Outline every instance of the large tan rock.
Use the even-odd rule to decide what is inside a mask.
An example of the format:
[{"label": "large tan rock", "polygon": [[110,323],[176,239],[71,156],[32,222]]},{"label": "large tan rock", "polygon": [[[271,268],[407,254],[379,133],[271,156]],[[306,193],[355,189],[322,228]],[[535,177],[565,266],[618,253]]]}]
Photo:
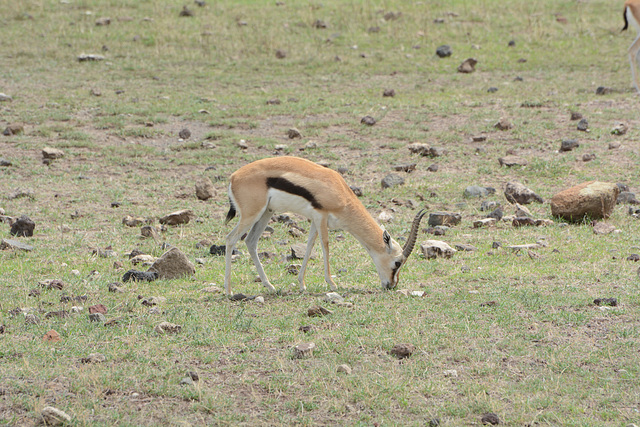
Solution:
[{"label": "large tan rock", "polygon": [[568,221],[581,221],[586,215],[592,219],[599,219],[609,217],[615,206],[619,190],[616,184],[596,181],[590,181],[570,188],[560,192],[553,196],[550,202],[552,214],[554,216],[560,217]]},{"label": "large tan rock", "polygon": [[190,276],[195,274],[195,267],[181,251],[175,247],[172,248],[155,261],[148,271],[153,272],[158,272],[158,279],[174,279],[186,276]]}]

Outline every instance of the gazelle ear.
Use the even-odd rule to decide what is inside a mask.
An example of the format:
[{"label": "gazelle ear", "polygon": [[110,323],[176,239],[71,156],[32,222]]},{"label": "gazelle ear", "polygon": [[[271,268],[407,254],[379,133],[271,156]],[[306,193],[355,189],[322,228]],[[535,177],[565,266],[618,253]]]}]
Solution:
[{"label": "gazelle ear", "polygon": [[391,247],[391,237],[389,233],[385,230],[383,233],[383,240],[387,247],[387,249],[390,249]]}]

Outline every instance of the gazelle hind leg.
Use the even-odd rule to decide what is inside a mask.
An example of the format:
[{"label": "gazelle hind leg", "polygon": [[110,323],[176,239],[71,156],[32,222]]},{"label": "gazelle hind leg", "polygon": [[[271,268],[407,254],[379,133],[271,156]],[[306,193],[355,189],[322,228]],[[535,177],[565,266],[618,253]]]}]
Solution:
[{"label": "gazelle hind leg", "polygon": [[629,52],[629,56],[632,74],[633,83],[637,91],[640,93],[640,82],[639,78],[640,78],[638,70],[639,64],[639,58],[638,58],[640,51],[640,37],[637,37],[631,45],[628,51]]},{"label": "gazelle hind leg", "polygon": [[307,265],[316,239],[318,235],[316,227],[314,223],[312,222],[310,227],[308,240],[305,254],[300,270],[298,278],[301,291],[305,291],[306,287],[304,278],[306,271]]},{"label": "gazelle hind leg", "polygon": [[271,217],[271,212],[269,209],[265,209],[258,221],[254,224],[245,240],[249,253],[253,261],[263,285],[269,290],[276,293],[276,288],[271,284],[266,275],[257,253],[257,247],[258,241],[265,229]]},{"label": "gazelle hind leg", "polygon": [[320,221],[320,225],[318,228],[318,233],[322,246],[324,262],[324,270],[325,280],[329,285],[332,292],[338,288],[331,277],[330,271],[329,260],[328,232],[328,215],[324,214]]}]

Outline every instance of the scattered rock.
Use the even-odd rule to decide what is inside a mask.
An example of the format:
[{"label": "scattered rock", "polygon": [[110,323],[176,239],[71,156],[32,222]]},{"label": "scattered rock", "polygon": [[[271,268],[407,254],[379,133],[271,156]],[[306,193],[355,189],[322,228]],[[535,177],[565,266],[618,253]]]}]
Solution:
[{"label": "scattered rock", "polygon": [[599,235],[604,235],[612,233],[616,229],[613,225],[602,222],[596,221],[594,221],[593,228],[593,230],[594,234]]},{"label": "scattered rock", "polygon": [[199,200],[207,200],[216,195],[215,188],[211,180],[207,177],[202,177],[196,182],[195,187],[196,195]]},{"label": "scattered rock", "polygon": [[[307,245],[303,243],[299,243],[297,244],[291,245],[290,249],[291,251],[291,258],[294,259],[304,259],[304,256],[306,252],[307,246]],[[314,248],[310,256],[310,259],[315,259],[316,257],[316,253]]]},{"label": "scattered rock", "polygon": [[105,56],[96,54],[83,54],[85,53],[78,55],[77,60],[80,62],[102,61],[106,59]]},{"label": "scattered rock", "polygon": [[428,166],[426,170],[429,172],[437,172],[439,169],[439,165],[437,164],[430,164],[432,165]]},{"label": "scattered rock", "polygon": [[39,282],[40,286],[46,289],[53,290],[53,289],[58,290],[62,290],[65,286],[64,282],[60,280],[56,279],[52,279],[54,280],[46,280]]},{"label": "scattered rock", "polygon": [[475,67],[478,61],[473,58],[469,58],[467,59],[461,63],[457,69],[459,73],[472,73],[475,71]]},{"label": "scattered rock", "polygon": [[300,131],[296,128],[290,128],[287,132],[288,138],[291,139],[301,138],[301,135]]},{"label": "scattered rock", "polygon": [[181,379],[180,384],[181,385],[193,385],[194,383],[193,379],[190,377],[185,377]]},{"label": "scattered rock", "polygon": [[361,120],[361,123],[370,126],[372,126],[376,124],[376,119],[371,116],[367,115],[368,116],[364,116]]},{"label": "scattered rock", "polygon": [[93,314],[89,314],[89,318],[90,322],[103,323],[105,323],[106,319],[105,315],[101,313],[91,313]]},{"label": "scattered rock", "polygon": [[570,119],[571,121],[575,121],[579,120],[583,118],[583,116],[582,114],[578,112],[572,111],[570,114]]},{"label": "scattered rock", "polygon": [[510,156],[505,156],[498,159],[500,166],[512,167],[513,166],[524,166],[528,165],[528,161],[525,159],[521,157],[513,155],[508,155]]},{"label": "scattered rock", "polygon": [[499,89],[496,87],[489,87],[487,90],[488,93],[496,93]]},{"label": "scattered rock", "polygon": [[627,191],[620,191],[617,198],[616,203],[619,204],[628,204],[635,205],[640,204],[640,201],[637,200],[636,197],[635,193]]},{"label": "scattered rock", "polygon": [[123,284],[119,282],[115,282],[108,284],[107,288],[109,292],[116,293],[122,293],[124,292],[122,289]]},{"label": "scattered rock", "polygon": [[105,26],[110,25],[111,21],[111,18],[107,17],[102,17],[97,19],[96,18],[95,25],[98,26]]},{"label": "scattered rock", "polygon": [[328,292],[330,293],[326,293],[323,299],[326,303],[327,302],[335,304],[339,304],[344,302],[344,298],[339,294],[336,292]]},{"label": "scattered rock", "polygon": [[606,95],[614,92],[612,88],[610,88],[602,86],[598,86],[596,90],[596,95]]},{"label": "scattered rock", "polygon": [[347,375],[349,375],[352,373],[352,369],[349,365],[345,364],[342,364],[337,367],[337,372],[339,373],[343,373]]},{"label": "scattered rock", "polygon": [[588,132],[589,130],[589,126],[588,121],[584,118],[579,121],[577,126],[577,130],[580,131]]},{"label": "scattered rock", "polygon": [[505,118],[501,118],[498,122],[494,124],[494,128],[495,128],[502,131],[509,130],[513,128],[513,124],[508,120]]},{"label": "scattered rock", "polygon": [[21,124],[9,124],[5,129],[3,132],[3,135],[8,136],[16,135],[21,134],[24,132],[24,126]]},{"label": "scattered rock", "polygon": [[388,223],[394,220],[394,215],[387,211],[383,211],[379,214],[378,218],[378,222],[381,223]]},{"label": "scattered rock", "polygon": [[438,225],[454,226],[460,223],[461,219],[461,215],[459,213],[447,212],[434,212],[430,214],[428,220],[428,225],[431,226],[440,226]]},{"label": "scattered rock", "polygon": [[451,370],[447,370],[443,371],[443,375],[446,377],[452,378],[456,378],[458,377],[458,373],[457,370],[453,369],[449,369]]},{"label": "scattered rock", "polygon": [[567,152],[579,147],[579,141],[574,139],[569,139],[571,140],[564,140],[561,142],[561,146],[559,150],[561,152]]},{"label": "scattered rock", "polygon": [[174,247],[172,248],[155,261],[148,271],[157,273],[157,277],[160,279],[173,279],[180,278],[184,276],[191,276],[195,274],[195,267],[179,249]]},{"label": "scattered rock", "polygon": [[480,307],[494,307],[500,305],[494,300],[490,301],[484,302],[480,304]]},{"label": "scattered rock", "polygon": [[482,197],[486,197],[489,195],[495,194],[496,191],[495,188],[489,187],[484,187],[473,185],[465,188],[464,193],[463,191],[463,196],[467,198]]},{"label": "scattered rock", "polygon": [[301,343],[297,345],[293,348],[295,358],[302,358],[307,357],[312,355],[316,347],[315,343],[311,342],[307,343]]},{"label": "scattered rock", "polygon": [[253,297],[245,295],[246,294],[241,293],[237,293],[230,296],[229,295],[229,300],[232,301],[247,301],[253,299]]},{"label": "scattered rock", "polygon": [[550,202],[552,214],[553,216],[560,217],[568,221],[581,221],[586,215],[594,219],[608,218],[612,212],[615,206],[619,190],[617,185],[610,183],[595,181],[590,181],[570,188],[560,192],[553,196]]},{"label": "scattered rock", "polygon": [[11,161],[4,158],[0,158],[0,167],[8,167],[12,166],[12,162]]},{"label": "scattered rock", "polygon": [[188,224],[191,220],[195,218],[195,215],[192,210],[186,209],[178,211],[169,214],[159,219],[160,224],[175,225]]},{"label": "scattered rock", "polygon": [[0,242],[0,250],[6,250],[17,249],[27,251],[33,251],[34,247],[20,241],[12,239],[2,239]]},{"label": "scattered rock", "polygon": [[152,238],[157,241],[160,240],[160,236],[157,230],[154,226],[148,225],[146,225],[140,228],[141,236],[147,238]]},{"label": "scattered rock", "polygon": [[51,406],[47,406],[42,409],[41,416],[43,423],[48,426],[48,425],[55,426],[67,424],[71,424],[72,418],[67,414],[63,411]]},{"label": "scattered rock", "polygon": [[383,189],[393,187],[404,184],[405,180],[403,177],[395,174],[390,174],[385,177],[381,180],[381,185]]},{"label": "scattered rock", "polygon": [[590,154],[583,154],[582,159],[583,162],[588,162],[593,160],[596,158],[596,154],[592,154],[594,153]]},{"label": "scattered rock", "polygon": [[430,147],[428,144],[422,143],[413,143],[408,145],[407,146],[408,150],[413,154],[418,154],[424,156],[429,156],[430,151]]},{"label": "scattered rock", "polygon": [[0,102],[10,102],[14,99],[12,97],[3,93],[0,93]]},{"label": "scattered rock", "polygon": [[411,356],[415,350],[415,346],[411,344],[396,344],[389,352],[390,354],[398,358],[398,359],[402,359],[407,358]]},{"label": "scattered rock", "polygon": [[457,251],[470,252],[476,251],[478,249],[474,246],[469,244],[455,244],[454,246]]},{"label": "scattered rock", "polygon": [[304,333],[309,333],[313,331],[313,327],[308,325],[303,325],[298,328],[298,330]]},{"label": "scattered rock", "polygon": [[454,254],[456,250],[452,248],[446,243],[442,241],[432,240],[428,240],[420,245],[421,250],[424,255],[426,259],[433,259],[439,257],[447,258],[451,258]]},{"label": "scattered rock", "polygon": [[535,226],[537,222],[533,219],[529,217],[517,217],[512,220],[512,224],[514,227],[531,226]]},{"label": "scattered rock", "polygon": [[622,144],[618,141],[611,141],[608,146],[609,151],[610,150],[619,149],[621,145]]},{"label": "scattered rock", "polygon": [[61,339],[60,335],[56,331],[52,329],[47,332],[42,338],[43,341],[50,342],[57,342],[61,341]]},{"label": "scattered rock", "polygon": [[440,45],[436,50],[436,55],[441,58],[443,58],[448,57],[452,55],[452,50],[450,46],[448,45]]},{"label": "scattered rock", "polygon": [[516,182],[509,182],[506,186],[504,193],[507,200],[511,203],[528,204],[534,202],[543,203],[543,199],[531,190],[520,183]]},{"label": "scattered rock", "polygon": [[334,313],[332,311],[320,306],[314,306],[308,309],[308,317],[320,317],[332,314]]},{"label": "scattered rock", "polygon": [[65,310],[61,310],[57,311],[47,312],[45,315],[45,319],[54,318],[68,318],[69,316],[69,312]]},{"label": "scattered rock", "polygon": [[182,17],[192,17],[194,16],[194,12],[191,10],[185,5],[184,5],[182,10],[180,11],[179,16]]},{"label": "scattered rock", "polygon": [[134,281],[148,281],[150,282],[158,279],[158,273],[154,271],[148,271],[146,272],[134,270],[128,270],[124,275],[122,280],[123,282]]},{"label": "scattered rock", "polygon": [[492,413],[487,413],[482,416],[481,420],[482,424],[486,425],[487,424],[496,425],[500,424],[500,420],[496,414]]},{"label": "scattered rock", "polygon": [[32,324],[36,325],[40,324],[40,320],[36,315],[32,314],[25,314],[25,324]]},{"label": "scattered rock", "polygon": [[186,140],[190,138],[191,136],[191,132],[189,129],[185,128],[184,128],[180,130],[178,135],[180,139]]},{"label": "scattered rock", "polygon": [[182,326],[168,322],[161,322],[161,323],[157,325],[154,329],[155,332],[159,334],[173,334],[181,332]]},{"label": "scattered rock", "polygon": [[287,54],[286,51],[285,51],[281,49],[277,49],[275,52],[275,55],[277,59],[282,59],[286,58]]},{"label": "scattered rock", "polygon": [[597,306],[617,306],[618,302],[616,298],[596,298],[598,299],[594,299],[593,303]]},{"label": "scattered rock", "polygon": [[403,164],[397,165],[393,167],[394,170],[399,171],[410,173],[416,169],[416,163],[409,163],[407,164]]},{"label": "scattered rock", "polygon": [[476,228],[494,226],[496,222],[496,218],[487,218],[483,219],[477,220],[473,222],[473,227]]},{"label": "scattered rock", "polygon": [[265,302],[264,297],[260,296],[257,296],[254,300],[254,302],[260,304],[264,304]]},{"label": "scattered rock", "polygon": [[516,204],[516,214],[515,212],[516,217],[527,217],[532,218],[533,216],[529,210],[529,209],[524,206],[517,203]]},{"label": "scattered rock", "polygon": [[88,356],[80,359],[80,362],[85,364],[90,363],[101,363],[106,361],[106,357],[103,354],[99,353],[90,353]]},{"label": "scattered rock", "polygon": [[628,127],[625,123],[619,122],[614,127],[611,131],[611,134],[621,136],[619,135],[623,135],[627,133]]},{"label": "scattered rock", "polygon": [[35,224],[27,215],[23,215],[15,221],[12,225],[10,230],[10,234],[19,237],[32,237],[35,226]]},{"label": "scattered rock", "polygon": [[141,217],[133,217],[129,215],[126,215],[122,220],[122,224],[131,227],[137,227],[145,223],[145,219]]},{"label": "scattered rock", "polygon": [[96,313],[107,314],[107,307],[102,304],[95,304],[97,305],[90,306],[88,309],[88,310],[90,314]]},{"label": "scattered rock", "polygon": [[385,89],[383,92],[383,97],[395,97],[396,93],[394,89]]},{"label": "scattered rock", "polygon": [[638,254],[632,253],[634,254],[630,254],[626,259],[627,261],[631,261],[636,262],[640,261],[640,255]]},{"label": "scattered rock", "polygon": [[57,159],[64,157],[64,153],[62,150],[50,147],[46,147],[42,149],[42,153],[43,159],[48,159],[52,160]]}]

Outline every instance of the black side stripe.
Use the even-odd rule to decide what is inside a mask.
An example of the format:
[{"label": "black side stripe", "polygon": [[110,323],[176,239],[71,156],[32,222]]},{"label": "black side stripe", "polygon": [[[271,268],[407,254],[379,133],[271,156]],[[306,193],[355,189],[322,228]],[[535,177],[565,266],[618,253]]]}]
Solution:
[{"label": "black side stripe", "polygon": [[268,187],[289,193],[295,195],[299,196],[305,199],[310,202],[312,206],[316,209],[322,209],[322,207],[310,191],[303,187],[295,184],[288,180],[284,178],[278,177],[271,177],[266,179],[266,183]]}]

